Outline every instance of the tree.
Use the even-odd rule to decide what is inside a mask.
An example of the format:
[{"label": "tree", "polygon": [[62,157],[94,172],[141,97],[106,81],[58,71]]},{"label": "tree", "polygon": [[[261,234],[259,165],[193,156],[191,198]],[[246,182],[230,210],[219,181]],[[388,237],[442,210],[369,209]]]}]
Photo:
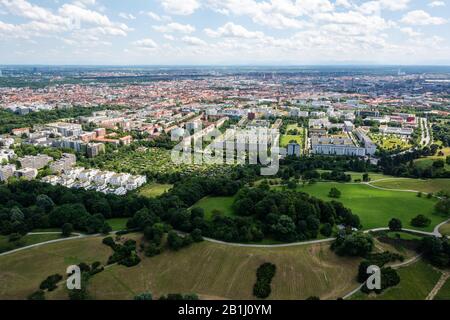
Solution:
[{"label": "tree", "polygon": [[369,174],[368,173],[364,173],[363,176],[363,181],[365,182],[369,182],[370,180]]},{"label": "tree", "polygon": [[52,199],[46,195],[44,194],[40,194],[42,195],[38,195],[36,199],[36,205],[40,208],[45,212],[49,212],[53,209],[55,205]]},{"label": "tree", "polygon": [[194,242],[199,242],[203,241],[202,232],[199,228],[195,229],[191,232],[191,236]]},{"label": "tree", "polygon": [[442,168],[444,168],[445,164],[444,160],[440,159],[436,160],[433,163],[433,167],[437,169]]},{"label": "tree", "polygon": [[45,292],[43,290],[39,290],[31,294],[26,298],[29,300],[45,300]]},{"label": "tree", "polygon": [[392,218],[389,222],[388,226],[391,231],[401,231],[402,227],[402,221],[396,218]]},{"label": "tree", "polygon": [[167,242],[170,249],[177,251],[183,247],[183,238],[179,236],[177,232],[173,231],[170,231],[168,234]]},{"label": "tree", "polygon": [[69,237],[73,231],[73,225],[70,223],[65,223],[62,227],[62,236],[65,237]]},{"label": "tree", "polygon": [[425,216],[421,214],[420,214],[411,220],[411,224],[412,226],[421,228],[422,227],[426,227],[430,225],[431,223],[431,219],[430,219]]},{"label": "tree", "polygon": [[445,199],[441,199],[435,206],[435,211],[436,213],[441,215],[448,216],[450,215],[450,198],[443,198]]},{"label": "tree", "polygon": [[347,235],[340,234],[332,244],[331,249],[335,251],[338,255],[345,256],[359,256],[363,257],[370,253],[373,249],[373,239],[371,235],[358,232],[353,234]]},{"label": "tree", "polygon": [[150,292],[147,292],[139,294],[134,297],[134,300],[143,301],[153,300],[152,294]]},{"label": "tree", "polygon": [[161,253],[161,249],[153,243],[151,243],[146,247],[145,251],[145,255],[148,257],[152,257],[160,254]]},{"label": "tree", "polygon": [[333,187],[333,189],[332,187],[328,195],[328,196],[332,198],[339,198],[341,197],[341,193],[337,188]]},{"label": "tree", "polygon": [[331,224],[327,223],[325,223],[320,230],[320,232],[323,236],[328,237],[330,237],[332,233],[332,229],[333,231]]}]

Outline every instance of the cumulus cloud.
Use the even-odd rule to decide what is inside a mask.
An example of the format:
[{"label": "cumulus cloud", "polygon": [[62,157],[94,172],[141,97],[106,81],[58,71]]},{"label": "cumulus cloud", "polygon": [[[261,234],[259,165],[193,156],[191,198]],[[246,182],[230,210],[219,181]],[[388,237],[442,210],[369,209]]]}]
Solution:
[{"label": "cumulus cloud", "polygon": [[443,18],[439,17],[434,17],[432,16],[428,13],[422,10],[415,10],[409,12],[402,17],[401,21],[402,23],[410,25],[416,25],[420,26],[431,25],[441,25],[447,23],[447,20]]},{"label": "cumulus cloud", "polygon": [[200,9],[200,2],[197,0],[160,0],[161,4],[165,11],[169,13],[169,14],[180,15],[190,15],[194,13],[199,7]]},{"label": "cumulus cloud", "polygon": [[436,7],[441,7],[446,6],[445,2],[443,1],[433,1],[429,3],[428,6],[433,8]]},{"label": "cumulus cloud", "polygon": [[185,43],[192,46],[206,46],[207,44],[206,42],[199,38],[190,36],[186,36],[181,39],[184,43]]},{"label": "cumulus cloud", "polygon": [[186,24],[182,24],[174,22],[166,25],[163,25],[153,26],[153,29],[159,32],[166,33],[170,33],[177,32],[182,33],[189,34],[195,31],[196,29],[192,25]]},{"label": "cumulus cloud", "polygon": [[227,22],[224,26],[220,27],[216,30],[214,30],[207,28],[204,30],[207,35],[211,37],[233,37],[238,38],[255,39],[264,37],[264,33],[258,31],[254,32],[248,30],[242,26],[235,24],[232,22]]},{"label": "cumulus cloud", "polygon": [[145,38],[147,39],[143,39],[133,42],[132,44],[137,47],[143,49],[154,49],[158,47],[157,43],[153,40],[149,38]]}]

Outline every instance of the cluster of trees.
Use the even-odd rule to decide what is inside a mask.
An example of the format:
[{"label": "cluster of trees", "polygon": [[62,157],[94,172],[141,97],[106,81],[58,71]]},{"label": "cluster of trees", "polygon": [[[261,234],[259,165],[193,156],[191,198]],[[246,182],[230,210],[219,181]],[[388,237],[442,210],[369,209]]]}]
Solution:
[{"label": "cluster of trees", "polygon": [[450,216],[450,198],[446,197],[443,197],[435,206],[435,212],[438,214],[446,216]]},{"label": "cluster of trees", "polygon": [[257,279],[253,289],[253,295],[258,298],[264,299],[270,296],[271,290],[271,283],[272,279],[275,275],[276,271],[276,266],[271,263],[263,263],[257,270]]},{"label": "cluster of trees", "polygon": [[[352,171],[364,173],[366,172],[379,170],[376,166],[365,160],[353,157],[346,157],[314,155],[310,157],[287,157],[280,161],[280,169],[278,173],[278,177],[288,179],[292,177],[298,178],[303,177],[304,180],[319,179],[348,182],[352,179],[350,176],[345,174],[346,171]],[[332,172],[323,172],[322,174],[317,171],[319,169],[327,170]]]},{"label": "cluster of trees", "polygon": [[361,262],[358,269],[358,282],[362,283],[366,282],[370,275],[367,273],[369,266],[376,266],[380,268],[381,276],[381,284],[380,289],[371,290],[367,287],[367,283],[363,286],[361,290],[366,293],[373,291],[378,294],[387,288],[398,285],[400,281],[400,277],[395,270],[389,267],[384,267],[387,263],[391,262],[400,261],[404,261],[404,257],[398,254],[387,251],[381,253],[369,254],[366,259]]},{"label": "cluster of trees", "polygon": [[312,197],[307,194],[293,191],[281,191],[271,190],[263,184],[256,188],[243,188],[237,193],[233,208],[234,212],[241,217],[233,219],[239,230],[231,230],[231,218],[217,216],[213,220],[214,237],[232,235],[234,231],[240,231],[242,236],[248,233],[248,239],[241,239],[249,241],[257,241],[266,236],[271,236],[277,240],[285,242],[300,241],[317,237],[319,231],[324,230],[325,236],[329,236],[334,225],[341,224],[356,228],[360,227],[359,217],[353,214],[350,209],[345,208],[341,203],[335,201],[327,202]]},{"label": "cluster of trees", "polygon": [[437,154],[442,146],[434,145],[424,147],[423,149],[415,149],[395,156],[383,155],[380,156],[379,166],[382,170],[384,174],[403,177],[422,178],[426,179],[431,178],[450,178],[450,171],[446,170],[442,165],[442,163],[434,166],[417,166],[414,162],[414,160],[424,157],[433,156]]},{"label": "cluster of trees", "polygon": [[89,108],[83,107],[76,107],[65,109],[60,109],[45,111],[33,112],[26,115],[19,115],[7,110],[0,110],[0,134],[9,133],[13,129],[25,127],[31,127],[38,124],[43,124],[56,121],[60,119],[73,118],[81,116],[90,116],[93,112],[108,109],[117,109],[117,107],[109,106],[100,106],[98,107]]},{"label": "cluster of trees", "polygon": [[411,220],[411,225],[415,227],[423,228],[424,227],[428,227],[431,223],[431,219],[430,219],[425,216],[421,214],[419,214]]},{"label": "cluster of trees", "polygon": [[374,244],[373,239],[371,235],[358,232],[348,234],[346,233],[340,233],[334,242],[332,243],[331,248],[337,254],[341,256],[356,256],[365,257],[372,252]]},{"label": "cluster of trees", "polygon": [[88,191],[81,189],[71,189],[58,186],[54,186],[36,181],[15,181],[7,184],[0,184],[0,234],[8,235],[15,233],[24,234],[36,228],[66,228],[66,235],[73,229],[90,233],[106,233],[111,230],[110,226],[106,223],[105,219],[116,217],[130,217],[137,211],[147,205],[147,199],[131,195],[124,196],[106,195],[93,191]]},{"label": "cluster of trees", "polygon": [[103,244],[104,244],[112,248],[114,252],[112,256],[110,256],[108,260],[108,264],[118,263],[118,264],[130,267],[134,266],[140,263],[141,260],[137,254],[136,247],[136,241],[131,239],[126,240],[124,244],[116,243],[112,237],[107,237],[103,239]]},{"label": "cluster of trees", "polygon": [[434,265],[438,267],[446,268],[450,266],[450,245],[446,237],[441,238],[433,237],[423,237],[420,243],[419,250],[423,253],[424,257],[430,261]]},{"label": "cluster of trees", "polygon": [[432,125],[433,134],[434,138],[441,141],[445,147],[449,147],[450,145],[450,121],[445,122],[447,123],[436,123]]}]

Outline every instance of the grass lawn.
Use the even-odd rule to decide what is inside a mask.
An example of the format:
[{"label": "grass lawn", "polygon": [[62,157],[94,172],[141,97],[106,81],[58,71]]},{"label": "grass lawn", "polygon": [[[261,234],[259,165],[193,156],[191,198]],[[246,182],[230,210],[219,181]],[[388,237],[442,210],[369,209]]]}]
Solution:
[{"label": "grass lawn", "polygon": [[[376,180],[390,178],[394,178],[391,176],[385,175],[381,173],[378,173],[368,172],[370,181],[374,181]],[[355,172],[349,171],[344,173],[351,175],[352,182],[356,180],[361,180],[362,182],[363,174],[365,173],[359,172]],[[319,173],[328,172],[332,172],[329,170],[319,170],[321,169],[317,170]]]},{"label": "grass lawn", "polygon": [[61,238],[61,234],[42,234],[37,235],[27,235],[23,237],[18,241],[14,243],[10,243],[7,236],[0,236],[0,253],[5,252],[35,244]]},{"label": "grass lawn", "polygon": [[299,135],[281,135],[280,140],[280,147],[287,147],[287,146],[291,141],[295,141],[297,143],[301,146],[303,145],[303,137]]},{"label": "grass lawn", "polygon": [[235,199],[234,197],[210,197],[208,196],[203,198],[191,207],[199,207],[204,209],[205,214],[205,218],[209,220],[213,217],[213,211],[216,210],[220,211],[223,215],[228,216],[233,216],[234,213],[232,209],[232,205]]},{"label": "grass lawn", "polygon": [[382,294],[378,295],[373,294],[369,296],[360,292],[356,294],[352,299],[359,300],[424,300],[428,295],[440,278],[441,273],[425,262],[421,260],[411,265],[398,269],[398,273],[401,279],[400,284],[394,287],[386,289]]},{"label": "grass lawn", "polygon": [[447,223],[443,225],[439,228],[439,232],[444,235],[450,236],[450,223]]},{"label": "grass lawn", "polygon": [[69,265],[78,264],[82,262],[91,263],[98,261],[104,264],[113,251],[105,245],[101,243],[103,237],[91,237],[93,238],[75,239],[46,245],[25,250],[0,257],[0,300],[13,299],[24,299],[30,294],[38,289],[40,283],[48,276],[57,273],[65,275],[66,269]]},{"label": "grass lawn", "polygon": [[[301,149],[303,147],[304,135],[304,129],[300,127],[296,124],[291,124],[289,125],[288,125],[286,130],[286,134],[285,134],[280,136],[280,147],[287,147],[287,146],[291,141],[295,141],[297,143],[301,146]],[[287,134],[290,130],[296,130],[294,129],[298,130],[299,134],[295,135],[293,135]]]},{"label": "grass lawn", "polygon": [[113,232],[114,231],[119,231],[127,229],[126,225],[128,220],[130,220],[127,218],[114,218],[110,219],[107,219],[106,221],[111,227]]},{"label": "grass lawn", "polygon": [[327,201],[334,200],[328,197],[328,193],[333,186],[342,192],[341,198],[335,200],[341,202],[359,216],[364,229],[370,229],[380,227],[386,227],[391,218],[398,218],[402,221],[404,228],[418,229],[410,225],[410,220],[419,214],[422,214],[430,218],[432,222],[430,226],[421,230],[432,231],[433,227],[446,219],[433,214],[434,206],[437,201],[436,199],[418,198],[415,193],[379,190],[363,184],[346,184],[331,182],[319,182],[313,185],[299,186],[298,190]]},{"label": "grass lawn", "polygon": [[450,192],[450,179],[432,179],[426,180],[412,179],[406,178],[404,179],[395,179],[385,180],[377,182],[373,182],[372,185],[384,188],[392,189],[409,190],[415,190],[427,193],[435,193],[441,191],[446,191]]},{"label": "grass lawn", "polygon": [[130,299],[136,294],[147,291],[153,292],[154,297],[173,292],[195,292],[202,298],[253,299],[252,291],[256,278],[256,270],[263,263],[269,261],[277,265],[277,271],[272,283],[272,293],[269,299],[304,299],[312,295],[316,295],[323,299],[334,299],[341,296],[355,286],[354,272],[360,260],[356,258],[341,258],[334,254],[326,244],[276,249],[264,248],[251,248],[233,247],[206,242],[202,242],[176,252],[167,250],[160,255],[152,258],[144,258],[138,266],[131,268],[125,268],[121,266],[114,266],[94,277],[89,288],[94,297],[98,299]]},{"label": "grass lawn", "polygon": [[447,280],[445,283],[438,292],[434,298],[434,300],[450,300],[450,279],[447,279]]},{"label": "grass lawn", "polygon": [[[204,298],[253,299],[252,291],[256,278],[256,270],[261,264],[269,261],[277,265],[277,271],[272,283],[271,299],[304,299],[313,295],[325,299],[335,299],[342,296],[356,286],[355,275],[360,259],[339,257],[330,250],[328,244],[322,244],[282,248],[254,248],[234,247],[206,242],[194,244],[177,252],[166,250],[160,255],[152,258],[143,257],[140,264],[131,268],[115,265],[96,275],[90,280],[88,290],[94,299],[132,299],[134,295],[147,291],[151,291],[155,298],[163,294],[178,292],[188,293],[193,292]],[[39,283],[49,275],[56,273],[63,275],[68,264],[83,262],[91,263],[97,260],[104,264],[112,250],[101,243],[102,237],[69,241],[28,250],[0,258],[0,299],[23,299],[38,288]],[[49,299],[67,299],[67,294],[61,285],[55,292],[45,295]],[[133,239],[138,236],[130,235]]]},{"label": "grass lawn", "polygon": [[157,197],[170,190],[173,186],[172,184],[148,184],[144,186],[139,190],[139,195],[146,197]]},{"label": "grass lawn", "polygon": [[[441,159],[445,161],[444,162],[446,161],[446,156],[450,155],[450,147],[437,151],[439,152],[442,151],[444,155],[442,156],[437,155],[423,158],[415,160],[414,162],[417,167],[423,169],[433,165],[433,161]],[[449,164],[445,164],[445,169],[450,170],[450,166]]]}]

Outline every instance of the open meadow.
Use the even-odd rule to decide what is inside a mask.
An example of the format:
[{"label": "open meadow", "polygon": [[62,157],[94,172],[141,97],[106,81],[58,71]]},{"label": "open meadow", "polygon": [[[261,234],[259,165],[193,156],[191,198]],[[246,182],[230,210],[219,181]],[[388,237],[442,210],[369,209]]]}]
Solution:
[{"label": "open meadow", "polygon": [[[341,202],[359,216],[364,229],[371,229],[381,227],[387,227],[389,220],[394,217],[401,220],[405,228],[417,229],[410,224],[411,219],[421,213],[431,219],[431,226],[419,230],[432,231],[435,225],[445,220],[446,218],[434,214],[434,209],[437,199],[423,197],[419,198],[415,193],[395,191],[380,190],[364,184],[346,184],[334,182],[319,182],[312,185],[298,187],[298,190],[327,201],[335,200]],[[335,187],[342,193],[340,198],[334,199],[328,196],[330,189]]]},{"label": "open meadow", "polygon": [[[335,255],[329,248],[328,244],[309,245],[281,248],[256,248],[236,247],[206,242],[194,244],[177,252],[166,250],[160,255],[152,258],[143,257],[140,264],[131,268],[115,265],[96,275],[89,282],[89,293],[96,299],[131,299],[137,294],[150,290],[155,297],[168,293],[181,292],[185,293],[194,292],[204,298],[253,299],[252,289],[256,279],[256,270],[262,263],[269,262],[276,264],[277,271],[272,283],[272,293],[269,299],[305,299],[312,295],[319,296],[323,299],[336,299],[356,287],[355,275],[360,258],[342,258]],[[0,299],[23,299],[38,288],[40,282],[53,273],[64,274],[67,265],[82,262],[91,263],[95,261],[105,263],[112,250],[101,243],[101,238],[95,237],[67,241],[62,243],[52,244],[0,257]],[[47,295],[49,299],[67,299],[67,291],[61,286],[57,290]]]}]

